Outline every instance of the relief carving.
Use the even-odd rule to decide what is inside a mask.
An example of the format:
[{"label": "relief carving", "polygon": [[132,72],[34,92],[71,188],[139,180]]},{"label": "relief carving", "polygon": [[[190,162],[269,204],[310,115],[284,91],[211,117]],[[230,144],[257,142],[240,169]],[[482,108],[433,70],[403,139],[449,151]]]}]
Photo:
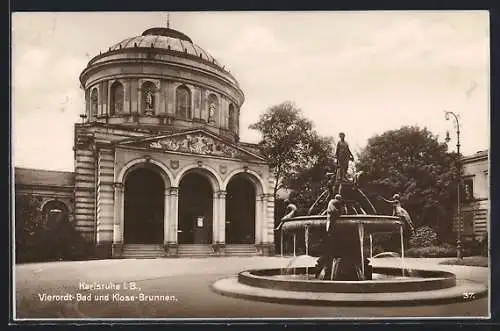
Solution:
[{"label": "relief carving", "polygon": [[228,157],[232,158],[245,157],[243,153],[234,148],[216,140],[208,136],[198,134],[196,135],[190,135],[175,137],[165,138],[161,140],[148,143],[146,147],[157,149],[190,153],[208,155]]}]

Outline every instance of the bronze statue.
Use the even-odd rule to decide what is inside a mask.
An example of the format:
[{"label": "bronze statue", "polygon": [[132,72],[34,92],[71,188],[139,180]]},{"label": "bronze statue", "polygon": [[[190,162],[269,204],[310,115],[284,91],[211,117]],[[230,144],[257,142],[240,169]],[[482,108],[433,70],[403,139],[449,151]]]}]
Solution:
[{"label": "bronze statue", "polygon": [[321,246],[321,255],[318,260],[316,266],[316,278],[318,278],[322,270],[326,267],[325,275],[331,272],[331,268],[333,263],[333,257],[334,251],[333,243],[334,245],[332,234],[333,236],[336,221],[342,213],[343,205],[343,199],[341,195],[337,194],[334,198],[329,201],[328,206],[326,211],[327,215],[326,232],[325,236],[322,241]]},{"label": "bronze statue", "polygon": [[389,200],[384,198],[380,196],[381,199],[386,202],[391,204],[393,207],[393,212],[392,216],[396,216],[400,218],[405,221],[405,222],[408,226],[411,232],[414,233],[415,229],[410,216],[408,212],[402,207],[400,200],[400,195],[396,193],[396,194],[393,195],[392,200]]},{"label": "bronze statue", "polygon": [[340,140],[337,144],[336,151],[336,156],[338,168],[338,174],[337,178],[342,181],[347,179],[347,170],[349,165],[349,161],[354,161],[354,158],[349,148],[348,144],[345,140],[345,135],[342,131],[339,135]]}]

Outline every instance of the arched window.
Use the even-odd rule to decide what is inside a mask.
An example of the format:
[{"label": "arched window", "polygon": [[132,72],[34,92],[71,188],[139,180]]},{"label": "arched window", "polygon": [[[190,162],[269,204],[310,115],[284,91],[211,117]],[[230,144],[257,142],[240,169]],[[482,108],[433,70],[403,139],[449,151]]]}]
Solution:
[{"label": "arched window", "polygon": [[45,204],[42,210],[43,221],[44,225],[49,226],[49,227],[55,225],[61,221],[67,221],[69,216],[68,210],[66,206],[63,202],[56,200],[51,200]]},{"label": "arched window", "polygon": [[176,113],[177,117],[182,118],[191,118],[191,95],[189,89],[185,86],[181,85],[183,86],[179,86],[176,90]]},{"label": "arched window", "polygon": [[235,111],[234,106],[231,102],[229,105],[229,111],[228,126],[229,130],[234,131],[235,127]]},{"label": "arched window", "polygon": [[141,88],[142,92],[142,108],[146,114],[150,114],[150,115],[154,114],[155,102],[155,90],[156,90],[155,86],[152,82],[146,81],[148,82],[143,83]]},{"label": "arched window", "polygon": [[219,109],[219,105],[218,100],[215,94],[210,94],[208,98],[208,117],[207,121],[210,122],[216,122],[218,117]]},{"label": "arched window", "polygon": [[121,113],[123,110],[123,105],[124,91],[123,86],[122,84],[118,82],[114,82],[111,86],[110,91],[110,115],[113,116],[113,115]]},{"label": "arched window", "polygon": [[98,93],[97,88],[93,88],[91,92],[90,103],[90,113],[92,117],[96,117],[98,114]]}]

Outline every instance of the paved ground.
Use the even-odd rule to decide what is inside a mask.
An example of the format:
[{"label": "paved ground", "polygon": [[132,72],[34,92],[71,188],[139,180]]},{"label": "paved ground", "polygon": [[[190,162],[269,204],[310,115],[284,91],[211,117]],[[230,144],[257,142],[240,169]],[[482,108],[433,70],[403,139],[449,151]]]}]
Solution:
[{"label": "paved ground", "polygon": [[[333,318],[408,317],[459,317],[488,316],[488,299],[484,298],[467,302],[442,305],[399,307],[326,307],[265,303],[227,297],[212,292],[211,284],[218,279],[233,275],[242,270],[254,268],[272,268],[285,266],[291,259],[284,257],[235,257],[231,258],[128,260],[104,260],[98,261],[41,263],[17,265],[15,269],[16,318],[215,318],[249,318],[253,317],[276,318]],[[459,266],[437,265],[443,259],[406,259],[406,266],[410,268],[447,270],[455,273],[459,279],[488,283],[489,268]],[[396,266],[401,264],[400,259],[393,258],[376,259],[375,266]],[[114,284],[115,289],[101,290],[85,290],[84,285],[96,283]],[[141,294],[154,301],[117,301]],[[47,295],[63,295],[68,294],[73,296],[70,301],[68,296],[59,299],[67,301],[47,301]],[[139,289],[132,290],[123,288],[123,284],[135,283]],[[95,295],[102,295],[103,300],[108,295],[108,301],[97,301]],[[91,302],[81,300],[91,294]],[[77,293],[83,294],[79,301],[75,298]],[[148,297],[153,295],[163,295],[164,297]]]}]

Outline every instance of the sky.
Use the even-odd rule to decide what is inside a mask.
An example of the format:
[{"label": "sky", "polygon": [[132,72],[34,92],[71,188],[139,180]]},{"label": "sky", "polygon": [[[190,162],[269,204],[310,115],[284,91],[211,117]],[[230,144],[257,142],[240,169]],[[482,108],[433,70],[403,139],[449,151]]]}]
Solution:
[{"label": "sky", "polygon": [[[240,128],[240,141],[257,143],[260,138],[259,132],[247,128],[268,108],[284,101],[293,101],[314,124],[320,134],[336,137],[342,130],[354,153],[359,152],[371,136],[407,125],[426,127],[443,141],[446,131],[450,131],[449,151],[455,150],[456,128],[453,121],[446,121],[444,111],[452,111],[459,115],[461,134],[461,152],[466,155],[489,148],[490,125],[489,68],[489,19],[487,11],[444,11],[428,12],[404,11],[336,12],[170,12],[170,27],[183,32],[228,68],[238,81],[245,94],[245,101],[241,109]],[[73,171],[73,123],[81,121],[79,116],[84,110],[84,97],[78,78],[90,59],[119,41],[142,33],[147,27],[166,26],[167,12],[73,12],[13,13],[12,18],[12,148],[14,166],[21,167]]]}]

